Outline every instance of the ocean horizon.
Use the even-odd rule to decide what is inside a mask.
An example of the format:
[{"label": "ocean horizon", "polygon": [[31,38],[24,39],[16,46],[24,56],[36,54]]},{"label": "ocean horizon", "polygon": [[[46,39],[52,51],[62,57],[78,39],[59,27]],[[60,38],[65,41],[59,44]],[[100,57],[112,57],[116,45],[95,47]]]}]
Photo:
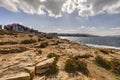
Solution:
[{"label": "ocean horizon", "polygon": [[64,36],[58,36],[63,39],[67,39],[71,41],[74,41],[78,43],[82,43],[88,46],[96,47],[101,48],[105,48],[118,49],[120,50],[120,37],[70,37],[66,36],[62,37]]}]

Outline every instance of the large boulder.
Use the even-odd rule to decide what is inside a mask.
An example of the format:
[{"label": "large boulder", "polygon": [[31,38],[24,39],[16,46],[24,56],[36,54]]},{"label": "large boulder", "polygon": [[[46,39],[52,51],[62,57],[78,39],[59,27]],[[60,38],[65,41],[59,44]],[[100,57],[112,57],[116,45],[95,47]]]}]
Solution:
[{"label": "large boulder", "polygon": [[30,74],[25,72],[19,72],[21,73],[11,74],[1,79],[0,80],[30,80]]},{"label": "large boulder", "polygon": [[37,64],[35,68],[35,74],[41,74],[47,72],[49,68],[52,64],[53,63],[55,58],[53,57],[54,58],[49,58]]}]

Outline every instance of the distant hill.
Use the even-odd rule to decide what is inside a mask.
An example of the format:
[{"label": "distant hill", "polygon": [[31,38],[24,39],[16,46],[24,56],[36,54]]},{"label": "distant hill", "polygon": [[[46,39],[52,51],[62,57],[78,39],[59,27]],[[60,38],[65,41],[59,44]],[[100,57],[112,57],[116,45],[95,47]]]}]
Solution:
[{"label": "distant hill", "polygon": [[49,35],[54,36],[66,36],[79,37],[100,37],[96,35],[86,34],[82,34],[76,33],[78,34],[74,33],[48,33]]}]

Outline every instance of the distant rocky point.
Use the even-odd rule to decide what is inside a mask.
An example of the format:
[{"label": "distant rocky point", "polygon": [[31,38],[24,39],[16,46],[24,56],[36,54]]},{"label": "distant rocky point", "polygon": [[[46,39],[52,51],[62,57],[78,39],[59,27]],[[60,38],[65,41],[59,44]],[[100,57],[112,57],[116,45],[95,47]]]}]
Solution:
[{"label": "distant rocky point", "polygon": [[87,34],[74,33],[48,33],[49,35],[54,36],[64,36],[77,37],[98,37],[100,36]]}]

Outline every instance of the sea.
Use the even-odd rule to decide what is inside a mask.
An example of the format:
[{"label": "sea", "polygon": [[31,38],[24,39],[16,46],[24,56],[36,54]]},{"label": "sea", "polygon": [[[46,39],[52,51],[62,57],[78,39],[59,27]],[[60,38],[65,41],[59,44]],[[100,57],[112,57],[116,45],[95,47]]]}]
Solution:
[{"label": "sea", "polygon": [[58,36],[63,39],[67,39],[71,41],[74,41],[79,43],[83,43],[87,45],[87,46],[98,47],[103,48],[107,48],[120,49],[120,37],[76,37],[62,36]]}]

